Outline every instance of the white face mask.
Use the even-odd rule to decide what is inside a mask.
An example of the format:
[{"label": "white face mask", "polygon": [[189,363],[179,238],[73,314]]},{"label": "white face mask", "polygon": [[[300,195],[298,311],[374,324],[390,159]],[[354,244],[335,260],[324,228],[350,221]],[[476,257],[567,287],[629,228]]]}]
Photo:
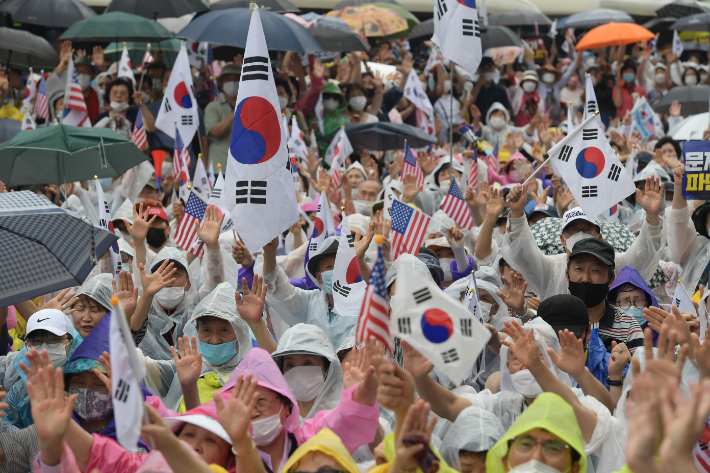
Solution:
[{"label": "white face mask", "polygon": [[512,468],[509,467],[508,473],[567,473],[571,470],[571,466],[562,472],[555,468],[547,465],[537,460],[530,460],[530,461]]},{"label": "white face mask", "polygon": [[184,287],[166,287],[156,292],[155,298],[160,306],[170,309],[177,307],[184,298],[185,291]]},{"label": "white face mask", "polygon": [[495,130],[499,130],[503,128],[505,126],[506,122],[504,118],[500,117],[493,117],[488,120],[488,124]]},{"label": "white face mask", "polygon": [[367,98],[364,96],[354,96],[356,97],[351,97],[348,102],[351,108],[356,111],[362,111],[365,107],[367,103]]},{"label": "white face mask", "polygon": [[141,92],[142,97],[143,101],[143,104],[148,104],[150,101],[151,97],[149,93],[145,92]]},{"label": "white face mask", "polygon": [[323,104],[325,111],[335,111],[338,107],[340,103],[340,101],[335,99],[323,99]]},{"label": "white face mask", "polygon": [[444,273],[444,281],[452,281],[453,278],[451,272],[450,265],[454,260],[454,258],[440,258],[439,261]]},{"label": "white face mask", "polygon": [[450,186],[449,180],[448,179],[444,181],[440,181],[439,186],[439,188],[442,192],[447,193],[449,192]]},{"label": "white face mask", "polygon": [[238,95],[239,83],[240,82],[234,81],[228,81],[230,82],[226,82],[222,85],[222,89],[223,93],[231,97],[235,97]]},{"label": "white face mask", "polygon": [[510,375],[513,385],[518,393],[527,398],[535,398],[543,392],[541,388],[530,371],[527,368]]},{"label": "white face mask", "polygon": [[688,75],[690,76],[686,76],[685,80],[685,84],[688,85],[696,85],[697,83],[697,76],[693,75]]},{"label": "white face mask", "polygon": [[130,105],[126,102],[119,102],[111,101],[110,104],[111,109],[117,112],[121,112],[126,110],[129,106]]},{"label": "white face mask", "polygon": [[488,82],[489,81],[493,81],[495,77],[495,72],[489,72],[483,74],[484,81]]},{"label": "white face mask", "polygon": [[367,216],[371,216],[371,207],[374,202],[370,201],[357,199],[353,201],[357,213]]},{"label": "white face mask", "polygon": [[536,83],[532,81],[524,81],[522,85],[522,87],[526,92],[531,93],[535,91],[537,87]]},{"label": "white face mask", "polygon": [[451,80],[445,80],[443,89],[444,93],[448,93],[447,94],[451,92],[452,85]]},{"label": "white face mask", "polygon": [[593,236],[580,231],[574,235],[568,238],[565,238],[566,242],[566,248],[572,253],[572,249],[577,242],[585,239],[592,238],[593,238]]},{"label": "white face mask", "polygon": [[297,400],[303,402],[308,402],[313,400],[322,392],[325,381],[323,373],[320,367],[316,366],[299,366],[291,369],[283,375],[292,393]]},{"label": "white face mask", "polygon": [[86,74],[78,74],[77,78],[80,86],[82,90],[86,90],[90,87],[92,79],[90,75]]},{"label": "white face mask", "polygon": [[255,444],[260,447],[266,446],[272,443],[282,430],[280,415],[283,404],[278,414],[265,418],[251,421],[252,429],[252,437]]},{"label": "white face mask", "polygon": [[554,73],[549,72],[542,74],[542,79],[544,83],[550,84],[554,82],[556,77]]},{"label": "white face mask", "polygon": [[482,315],[484,323],[488,323],[490,321],[491,317],[492,304],[481,301],[479,303],[479,307],[481,310]]},{"label": "white face mask", "polygon": [[41,344],[37,349],[38,353],[42,353],[43,350],[46,350],[49,358],[49,360],[53,367],[57,368],[62,366],[66,363],[67,359],[66,345],[61,345],[57,347],[50,347],[46,344]]},{"label": "white face mask", "polygon": [[656,74],[654,77],[654,79],[655,83],[660,84],[664,83],[666,78],[665,74]]},{"label": "white face mask", "polygon": [[585,60],[585,64],[589,67],[590,67],[595,64],[595,58],[591,56],[590,56]]},{"label": "white face mask", "polygon": [[279,104],[280,109],[284,109],[288,104],[289,100],[288,97],[280,96],[278,96]]}]

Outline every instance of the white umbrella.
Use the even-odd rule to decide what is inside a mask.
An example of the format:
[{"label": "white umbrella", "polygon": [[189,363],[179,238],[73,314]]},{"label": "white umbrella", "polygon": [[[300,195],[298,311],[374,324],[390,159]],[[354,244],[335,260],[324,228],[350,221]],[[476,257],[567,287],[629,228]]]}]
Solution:
[{"label": "white umbrella", "polygon": [[707,112],[689,116],[668,131],[668,135],[672,137],[673,139],[681,141],[692,140],[702,140],[704,130],[708,129],[709,125],[710,114]]}]

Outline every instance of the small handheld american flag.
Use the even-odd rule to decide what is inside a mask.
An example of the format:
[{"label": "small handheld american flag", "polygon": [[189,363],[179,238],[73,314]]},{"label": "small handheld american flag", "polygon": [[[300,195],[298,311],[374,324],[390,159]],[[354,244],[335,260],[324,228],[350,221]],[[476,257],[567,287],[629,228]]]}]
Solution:
[{"label": "small handheld american flag", "polygon": [[150,43],[148,43],[141,63],[136,69],[137,72],[142,72],[148,65],[149,64],[154,62],[154,58],[151,53],[150,51],[151,47]]},{"label": "small handheld american flag", "polygon": [[476,191],[478,191],[478,147],[477,143],[473,143],[473,154],[471,166],[468,178],[468,183],[469,187],[471,187]]},{"label": "small handheld american flag", "polygon": [[460,189],[455,180],[456,179],[451,179],[451,184],[448,192],[442,203],[441,209],[459,225],[464,229],[469,230],[473,227],[473,223],[468,206]]},{"label": "small handheld american flag", "polygon": [[195,227],[195,223],[202,224],[208,204],[193,191],[191,191],[186,204],[184,213],[176,231],[175,242],[177,245],[198,256],[202,256],[203,250],[203,243],[198,244],[196,249],[194,243],[199,239]]},{"label": "small handheld american flag", "polygon": [[423,186],[425,177],[421,168],[408,144],[405,141],[404,154],[404,161],[402,173],[402,178],[409,174],[414,175],[416,179],[416,183],[417,187]]},{"label": "small handheld american flag", "polygon": [[[173,171],[172,169],[173,176],[176,180],[180,179],[183,172],[187,175],[190,162],[189,152],[185,149],[182,138],[179,131],[176,126],[176,134],[173,159]],[[184,182],[188,182],[186,178]]]},{"label": "small handheld american flag", "polygon": [[42,75],[37,92],[35,101],[34,110],[37,116],[41,117],[48,121],[50,117],[49,117],[46,85],[44,75]]},{"label": "small handheld american flag", "polygon": [[395,260],[403,253],[409,253],[416,256],[426,235],[431,218],[422,212],[398,200],[394,200],[392,204],[392,220],[394,259]]},{"label": "small handheld american flag", "polygon": [[139,107],[137,116],[131,140],[139,149],[142,149],[145,145],[147,141],[146,135],[144,127],[143,120],[142,107]]},{"label": "small handheld american flag", "polygon": [[383,254],[381,248],[378,248],[378,255],[369,280],[365,296],[358,321],[356,336],[356,344],[358,345],[364,342],[368,339],[375,339],[381,341],[385,346],[391,355],[393,352],[393,344],[389,329],[388,304],[386,296],[386,290],[385,279],[386,273]]},{"label": "small handheld american flag", "polygon": [[496,139],[496,143],[492,152],[488,159],[489,164],[493,169],[494,171],[499,172],[500,172],[499,149],[499,143]]}]

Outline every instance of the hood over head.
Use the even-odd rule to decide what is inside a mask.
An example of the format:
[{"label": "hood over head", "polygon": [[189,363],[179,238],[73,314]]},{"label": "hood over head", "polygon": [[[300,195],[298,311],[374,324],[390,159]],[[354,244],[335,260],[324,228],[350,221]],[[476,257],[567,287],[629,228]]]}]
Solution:
[{"label": "hood over head", "polygon": [[76,296],[85,295],[93,299],[108,311],[112,311],[111,299],[113,295],[113,289],[112,282],[114,279],[112,273],[102,273],[83,283],[76,291]]},{"label": "hood over head", "polygon": [[459,450],[470,452],[485,452],[491,449],[505,433],[504,427],[495,415],[478,407],[471,406],[462,411],[448,430],[443,440],[440,452],[446,463],[457,471],[461,471],[459,459]]},{"label": "hood over head", "polygon": [[361,473],[357,465],[340,438],[336,434],[326,427],[324,427],[314,436],[300,446],[289,458],[282,468],[282,472],[286,473],[294,467],[298,465],[299,461],[309,452],[320,452],[333,458],[342,466],[345,473]]},{"label": "hood over head", "polygon": [[607,298],[610,303],[614,303],[613,299],[617,296],[616,289],[620,286],[627,283],[631,284],[644,291],[647,296],[647,300],[651,300],[651,306],[659,307],[657,300],[648,285],[635,268],[627,266],[620,270],[609,290],[609,294]]},{"label": "hood over head", "polygon": [[494,102],[489,109],[486,115],[486,125],[489,121],[490,116],[495,110],[503,111],[505,115],[506,124],[510,121],[510,118],[508,110],[499,102]]}]

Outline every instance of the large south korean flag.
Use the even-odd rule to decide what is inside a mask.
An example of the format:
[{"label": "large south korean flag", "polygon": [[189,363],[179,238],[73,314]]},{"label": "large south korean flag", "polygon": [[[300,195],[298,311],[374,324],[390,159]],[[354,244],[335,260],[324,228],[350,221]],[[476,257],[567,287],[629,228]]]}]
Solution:
[{"label": "large south korean flag", "polygon": [[476,0],[434,0],[434,33],[432,40],[440,49],[443,56],[469,71],[473,76],[476,72],[482,57],[482,51],[476,4]]},{"label": "large south korean flag", "polygon": [[253,251],[265,245],[296,222],[299,218],[286,143],[286,133],[282,126],[279,104],[261,21],[259,10],[255,10],[251,18],[232,130],[225,181],[225,194],[226,204],[237,230],[249,250]]}]

